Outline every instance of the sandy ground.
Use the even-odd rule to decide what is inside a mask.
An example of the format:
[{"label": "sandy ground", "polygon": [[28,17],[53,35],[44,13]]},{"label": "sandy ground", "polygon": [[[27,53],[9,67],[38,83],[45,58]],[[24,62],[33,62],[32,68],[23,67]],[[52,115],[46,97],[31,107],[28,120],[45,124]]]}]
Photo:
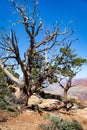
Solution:
[{"label": "sandy ground", "polygon": [[[37,112],[29,111],[31,110],[27,110],[25,111],[16,117],[11,117],[9,118],[7,122],[4,122],[0,123],[0,126],[1,130],[39,130],[40,123],[41,124],[43,124],[48,122],[48,119],[45,118],[47,114],[58,115],[62,116],[64,118],[75,119],[79,121],[83,125],[84,129],[85,130],[87,130],[87,119],[81,116],[76,114],[75,112],[71,113],[67,113],[63,111],[58,112],[60,111],[48,112],[43,112],[42,116]],[[5,115],[7,113],[4,113],[4,117]],[[10,115],[8,114],[10,116],[12,115],[10,113]],[[2,113],[3,115],[3,112]]]}]

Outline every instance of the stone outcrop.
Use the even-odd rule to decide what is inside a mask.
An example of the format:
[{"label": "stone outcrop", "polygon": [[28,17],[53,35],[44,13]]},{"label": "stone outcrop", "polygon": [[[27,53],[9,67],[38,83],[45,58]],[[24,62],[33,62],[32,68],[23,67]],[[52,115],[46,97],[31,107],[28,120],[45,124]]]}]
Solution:
[{"label": "stone outcrop", "polygon": [[28,106],[31,107],[33,105],[38,105],[42,103],[42,99],[37,96],[33,95],[29,98],[28,102]]},{"label": "stone outcrop", "polygon": [[32,107],[32,105],[38,105],[38,107],[42,108],[40,109],[50,110],[54,110],[55,108],[55,110],[59,108],[62,104],[59,100],[55,99],[44,99],[40,97],[33,95],[29,98],[28,103],[29,107]]},{"label": "stone outcrop", "polygon": [[37,105],[41,108],[47,110],[57,110],[61,105],[60,101],[59,101],[55,99],[43,99],[41,104]]},{"label": "stone outcrop", "polygon": [[62,101],[62,99],[63,99],[61,95],[55,94],[45,91],[40,91],[39,94],[42,98],[49,99],[56,99]]},{"label": "stone outcrop", "polygon": [[14,88],[14,91],[12,92],[14,96],[18,99],[20,99],[21,93],[21,92],[20,88],[19,88],[14,85],[9,85],[9,89],[13,90]]}]

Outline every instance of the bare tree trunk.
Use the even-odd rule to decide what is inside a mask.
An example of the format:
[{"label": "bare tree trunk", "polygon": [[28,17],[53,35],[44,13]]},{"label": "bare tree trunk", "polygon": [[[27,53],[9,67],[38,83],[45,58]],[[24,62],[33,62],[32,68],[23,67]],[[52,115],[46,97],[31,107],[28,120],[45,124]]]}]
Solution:
[{"label": "bare tree trunk", "polygon": [[0,65],[3,71],[9,78],[10,79],[14,82],[20,87],[23,87],[24,86],[24,82],[14,77],[4,66],[3,62],[2,62],[0,58]]},{"label": "bare tree trunk", "polygon": [[64,107],[67,111],[67,103],[68,105],[67,98],[67,93],[68,91],[65,87],[64,90]]},{"label": "bare tree trunk", "polygon": [[64,88],[64,101],[66,104],[67,100],[67,90],[68,89]]}]

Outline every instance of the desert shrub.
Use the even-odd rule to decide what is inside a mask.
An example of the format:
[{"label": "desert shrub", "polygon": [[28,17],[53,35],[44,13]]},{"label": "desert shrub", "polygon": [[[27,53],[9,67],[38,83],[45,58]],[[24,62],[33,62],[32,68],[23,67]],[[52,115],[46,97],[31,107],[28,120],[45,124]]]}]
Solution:
[{"label": "desert shrub", "polygon": [[78,101],[74,98],[69,98],[68,101],[72,103],[76,103]]},{"label": "desert shrub", "polygon": [[16,104],[14,103],[18,102],[14,95],[12,95],[11,90],[6,86],[0,86],[0,108],[1,110],[5,110],[13,112],[16,110],[13,109],[11,104]]},{"label": "desert shrub", "polygon": [[7,105],[2,101],[0,101],[0,108],[1,110],[6,109],[7,109]]},{"label": "desert shrub", "polygon": [[11,95],[7,87],[5,85],[2,89],[2,86],[0,86],[1,93],[0,94],[0,109],[3,109],[1,110],[6,109],[7,109],[8,105],[4,102],[5,97],[9,97],[10,99]]},{"label": "desert shrub", "polygon": [[74,98],[71,98],[67,100],[72,103],[77,105],[78,107],[78,108],[82,109],[86,108],[85,107],[82,103],[78,101]]},{"label": "desert shrub", "polygon": [[8,106],[7,109],[7,111],[14,112],[18,111],[17,110],[11,106]]},{"label": "desert shrub", "polygon": [[58,116],[51,116],[49,117],[51,121],[51,123],[45,124],[43,126],[43,124],[40,126],[41,130],[83,130],[82,126],[81,125],[77,120],[73,120],[71,121],[67,119],[64,119]]},{"label": "desert shrub", "polygon": [[86,106],[79,102],[77,102],[78,108],[83,109],[86,107]]},{"label": "desert shrub", "polygon": [[0,100],[4,99],[5,96],[12,97],[12,96],[11,92],[7,86],[0,86],[0,92],[1,90],[0,96]]}]

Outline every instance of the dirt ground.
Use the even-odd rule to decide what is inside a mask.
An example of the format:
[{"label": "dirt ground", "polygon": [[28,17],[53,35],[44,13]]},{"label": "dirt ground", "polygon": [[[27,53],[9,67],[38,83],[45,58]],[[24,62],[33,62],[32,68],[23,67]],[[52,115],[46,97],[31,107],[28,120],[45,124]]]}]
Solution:
[{"label": "dirt ground", "polygon": [[[1,122],[0,125],[1,130],[39,130],[39,128],[38,128],[41,123],[43,123],[47,122],[45,119],[45,113],[41,116],[38,112],[30,111],[31,110],[27,110],[25,111],[16,117],[13,115],[9,118],[7,122]],[[7,118],[9,116],[11,115],[7,114],[4,112],[3,118],[4,116],[5,118],[5,114]]]},{"label": "dirt ground", "polygon": [[[32,111],[28,110],[24,111],[24,112],[17,116],[13,115],[15,114],[4,112],[0,110],[0,121],[2,116],[3,116],[3,122],[0,122],[0,130],[39,130],[40,123],[41,124],[43,124],[48,122],[48,119],[45,118],[47,114],[53,114],[51,115],[55,114],[53,115],[59,115],[64,118],[75,119],[79,121],[83,125],[84,129],[85,130],[87,130],[87,119],[81,118],[83,117],[78,116],[74,113],[67,113],[62,111],[58,112],[60,111],[48,112],[43,112],[42,116],[37,112]],[[8,118],[8,119],[5,123],[4,120],[5,119]]]}]

